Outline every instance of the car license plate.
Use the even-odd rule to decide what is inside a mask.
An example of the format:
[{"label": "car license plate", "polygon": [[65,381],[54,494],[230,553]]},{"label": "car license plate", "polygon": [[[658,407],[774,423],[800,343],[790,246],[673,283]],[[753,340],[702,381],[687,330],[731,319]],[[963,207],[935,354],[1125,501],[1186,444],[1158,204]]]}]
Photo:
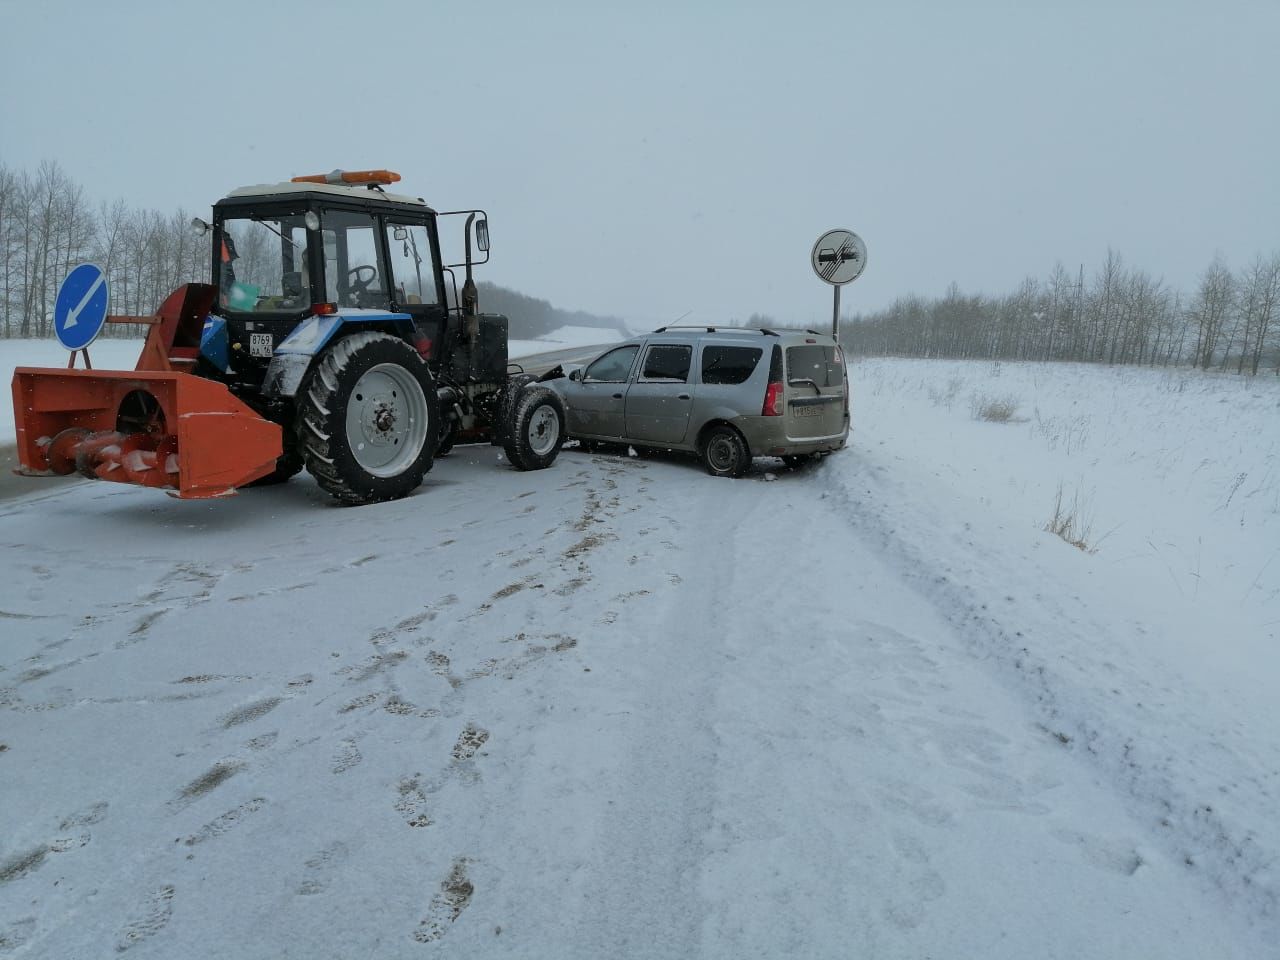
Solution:
[{"label": "car license plate", "polygon": [[269,358],[273,356],[273,339],[271,334],[267,333],[252,333],[250,336],[250,355],[254,357],[265,358]]},{"label": "car license plate", "polygon": [[822,404],[807,404],[793,407],[793,412],[796,417],[814,417],[822,415],[826,408],[826,403]]}]

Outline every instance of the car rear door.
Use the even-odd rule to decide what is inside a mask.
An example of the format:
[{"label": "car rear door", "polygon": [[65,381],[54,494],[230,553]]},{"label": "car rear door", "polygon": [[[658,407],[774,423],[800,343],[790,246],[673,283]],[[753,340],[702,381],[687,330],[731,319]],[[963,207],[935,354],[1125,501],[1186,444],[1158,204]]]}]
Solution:
[{"label": "car rear door", "polygon": [[627,438],[637,442],[661,444],[681,444],[687,432],[693,396],[690,382],[693,348],[689,343],[658,343],[647,344],[636,378],[626,393],[625,415]]},{"label": "car rear door", "polygon": [[844,359],[840,347],[831,342],[823,343],[814,338],[785,347],[787,437],[793,440],[813,440],[839,436],[844,432],[846,423],[846,386]]}]

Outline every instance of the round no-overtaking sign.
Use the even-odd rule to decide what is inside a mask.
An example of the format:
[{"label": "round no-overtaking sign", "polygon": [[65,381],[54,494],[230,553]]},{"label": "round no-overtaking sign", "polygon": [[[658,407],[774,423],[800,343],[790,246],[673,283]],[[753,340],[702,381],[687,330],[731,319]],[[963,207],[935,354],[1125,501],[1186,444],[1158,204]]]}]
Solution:
[{"label": "round no-overtaking sign", "polygon": [[811,256],[814,272],[825,282],[838,287],[857,279],[863,272],[866,262],[866,246],[856,233],[846,229],[835,229],[823,234],[814,245]]}]

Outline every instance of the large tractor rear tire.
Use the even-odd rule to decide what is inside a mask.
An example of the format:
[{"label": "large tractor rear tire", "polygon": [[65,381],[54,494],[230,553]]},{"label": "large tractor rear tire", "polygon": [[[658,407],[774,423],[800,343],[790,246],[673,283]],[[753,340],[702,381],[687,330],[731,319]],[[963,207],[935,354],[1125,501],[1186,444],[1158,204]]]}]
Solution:
[{"label": "large tractor rear tire", "polygon": [[520,470],[536,470],[550,466],[556,458],[564,442],[566,417],[562,400],[553,390],[542,386],[526,386],[515,398],[510,410],[510,419],[504,426],[505,439],[503,446],[509,461]]},{"label": "large tractor rear tire", "polygon": [[415,350],[405,342],[386,333],[356,333],[329,347],[313,366],[299,394],[296,424],[298,447],[308,469],[322,488],[343,504],[357,505],[403,498],[416,489],[431,466],[439,428],[438,396],[429,370]]}]

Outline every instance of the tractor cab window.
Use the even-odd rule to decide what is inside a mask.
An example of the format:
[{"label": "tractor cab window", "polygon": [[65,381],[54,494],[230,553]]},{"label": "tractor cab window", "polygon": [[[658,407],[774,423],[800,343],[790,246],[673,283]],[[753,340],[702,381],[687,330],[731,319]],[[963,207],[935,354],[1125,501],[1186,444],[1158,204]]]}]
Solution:
[{"label": "tractor cab window", "polygon": [[389,309],[390,303],[388,279],[378,253],[378,235],[373,217],[367,214],[331,210],[324,213],[322,220],[326,300],[336,303],[341,308]]},{"label": "tractor cab window", "polygon": [[263,312],[304,310],[311,302],[307,262],[307,234],[302,214],[270,217],[228,217],[222,221],[218,242],[218,272],[219,304],[225,310]]},{"label": "tractor cab window", "polygon": [[398,307],[418,305],[435,305],[438,301],[431,244],[426,226],[421,224],[401,224],[390,221],[385,225],[389,254],[393,299]]}]

